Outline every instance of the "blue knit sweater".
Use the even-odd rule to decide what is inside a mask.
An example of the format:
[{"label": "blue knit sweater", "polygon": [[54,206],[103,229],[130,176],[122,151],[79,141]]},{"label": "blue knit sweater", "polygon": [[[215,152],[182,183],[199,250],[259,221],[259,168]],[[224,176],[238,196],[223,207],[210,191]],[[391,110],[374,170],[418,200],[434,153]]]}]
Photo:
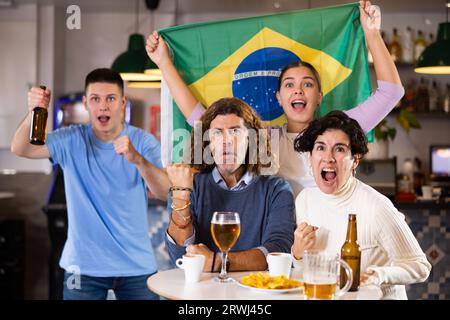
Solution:
[{"label": "blue knit sweater", "polygon": [[[212,238],[210,231],[210,222],[214,211],[229,211],[238,212],[240,216],[241,230],[239,238],[231,251],[241,251],[264,246],[268,252],[290,252],[294,237],[294,230],[296,225],[293,193],[288,183],[282,178],[274,176],[256,176],[246,188],[238,191],[225,190],[215,183],[211,173],[203,173],[195,175],[193,191],[191,195],[191,211],[193,215],[195,231],[195,243],[203,243],[214,251],[219,252]],[[166,236],[166,243],[172,263],[185,253],[185,247],[176,245],[169,241]]]}]

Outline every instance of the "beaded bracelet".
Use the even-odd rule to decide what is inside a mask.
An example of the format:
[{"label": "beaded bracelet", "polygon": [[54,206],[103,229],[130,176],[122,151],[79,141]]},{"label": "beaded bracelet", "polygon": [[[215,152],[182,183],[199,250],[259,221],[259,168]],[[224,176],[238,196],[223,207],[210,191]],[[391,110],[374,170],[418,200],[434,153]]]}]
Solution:
[{"label": "beaded bracelet", "polygon": [[170,192],[175,191],[188,191],[192,193],[193,192],[192,188],[187,187],[173,186],[169,189]]}]

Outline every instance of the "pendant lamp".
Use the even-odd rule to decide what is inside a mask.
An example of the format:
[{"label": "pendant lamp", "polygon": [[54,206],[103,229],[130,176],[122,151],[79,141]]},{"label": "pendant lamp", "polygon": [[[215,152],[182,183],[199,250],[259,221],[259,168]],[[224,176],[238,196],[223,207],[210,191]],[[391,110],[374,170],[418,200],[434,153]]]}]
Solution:
[{"label": "pendant lamp", "polygon": [[447,0],[446,7],[446,12],[447,22],[440,23],[438,29],[437,40],[433,43],[428,46],[422,53],[418,59],[415,70],[413,70],[417,73],[430,74],[450,74],[450,24],[448,20],[449,1]]},{"label": "pendant lamp", "polygon": [[117,57],[112,64],[111,69],[120,73],[124,81],[153,81],[160,80],[160,77],[149,74],[143,74],[146,66],[150,60],[146,52],[144,36],[138,33],[139,27],[138,19],[139,7],[139,0],[136,0],[136,33],[130,35],[128,43],[128,49]]}]

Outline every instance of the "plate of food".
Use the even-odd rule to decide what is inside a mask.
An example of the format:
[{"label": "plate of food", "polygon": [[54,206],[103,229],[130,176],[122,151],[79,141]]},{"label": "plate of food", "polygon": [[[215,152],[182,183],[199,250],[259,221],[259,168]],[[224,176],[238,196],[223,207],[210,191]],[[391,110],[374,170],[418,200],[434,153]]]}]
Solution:
[{"label": "plate of food", "polygon": [[284,275],[280,276],[272,277],[267,273],[261,272],[256,273],[252,273],[247,276],[243,277],[237,282],[239,286],[252,290],[256,292],[269,293],[284,293],[295,292],[303,289],[303,283],[298,280],[286,278]]}]

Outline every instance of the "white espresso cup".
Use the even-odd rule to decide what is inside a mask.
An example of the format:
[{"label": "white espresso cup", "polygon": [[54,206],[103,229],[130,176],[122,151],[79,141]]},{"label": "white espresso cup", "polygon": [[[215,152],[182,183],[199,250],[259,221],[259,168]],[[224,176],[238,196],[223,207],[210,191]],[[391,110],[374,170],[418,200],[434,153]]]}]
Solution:
[{"label": "white espresso cup", "polygon": [[267,255],[267,260],[269,271],[270,276],[279,276],[283,275],[289,279],[291,271],[292,263],[293,259],[291,254],[287,253],[279,252],[272,252]]},{"label": "white espresso cup", "polygon": [[185,281],[191,283],[199,282],[203,271],[205,260],[205,256],[197,254],[184,254],[183,257],[176,260],[176,266],[184,270],[185,277]]}]

